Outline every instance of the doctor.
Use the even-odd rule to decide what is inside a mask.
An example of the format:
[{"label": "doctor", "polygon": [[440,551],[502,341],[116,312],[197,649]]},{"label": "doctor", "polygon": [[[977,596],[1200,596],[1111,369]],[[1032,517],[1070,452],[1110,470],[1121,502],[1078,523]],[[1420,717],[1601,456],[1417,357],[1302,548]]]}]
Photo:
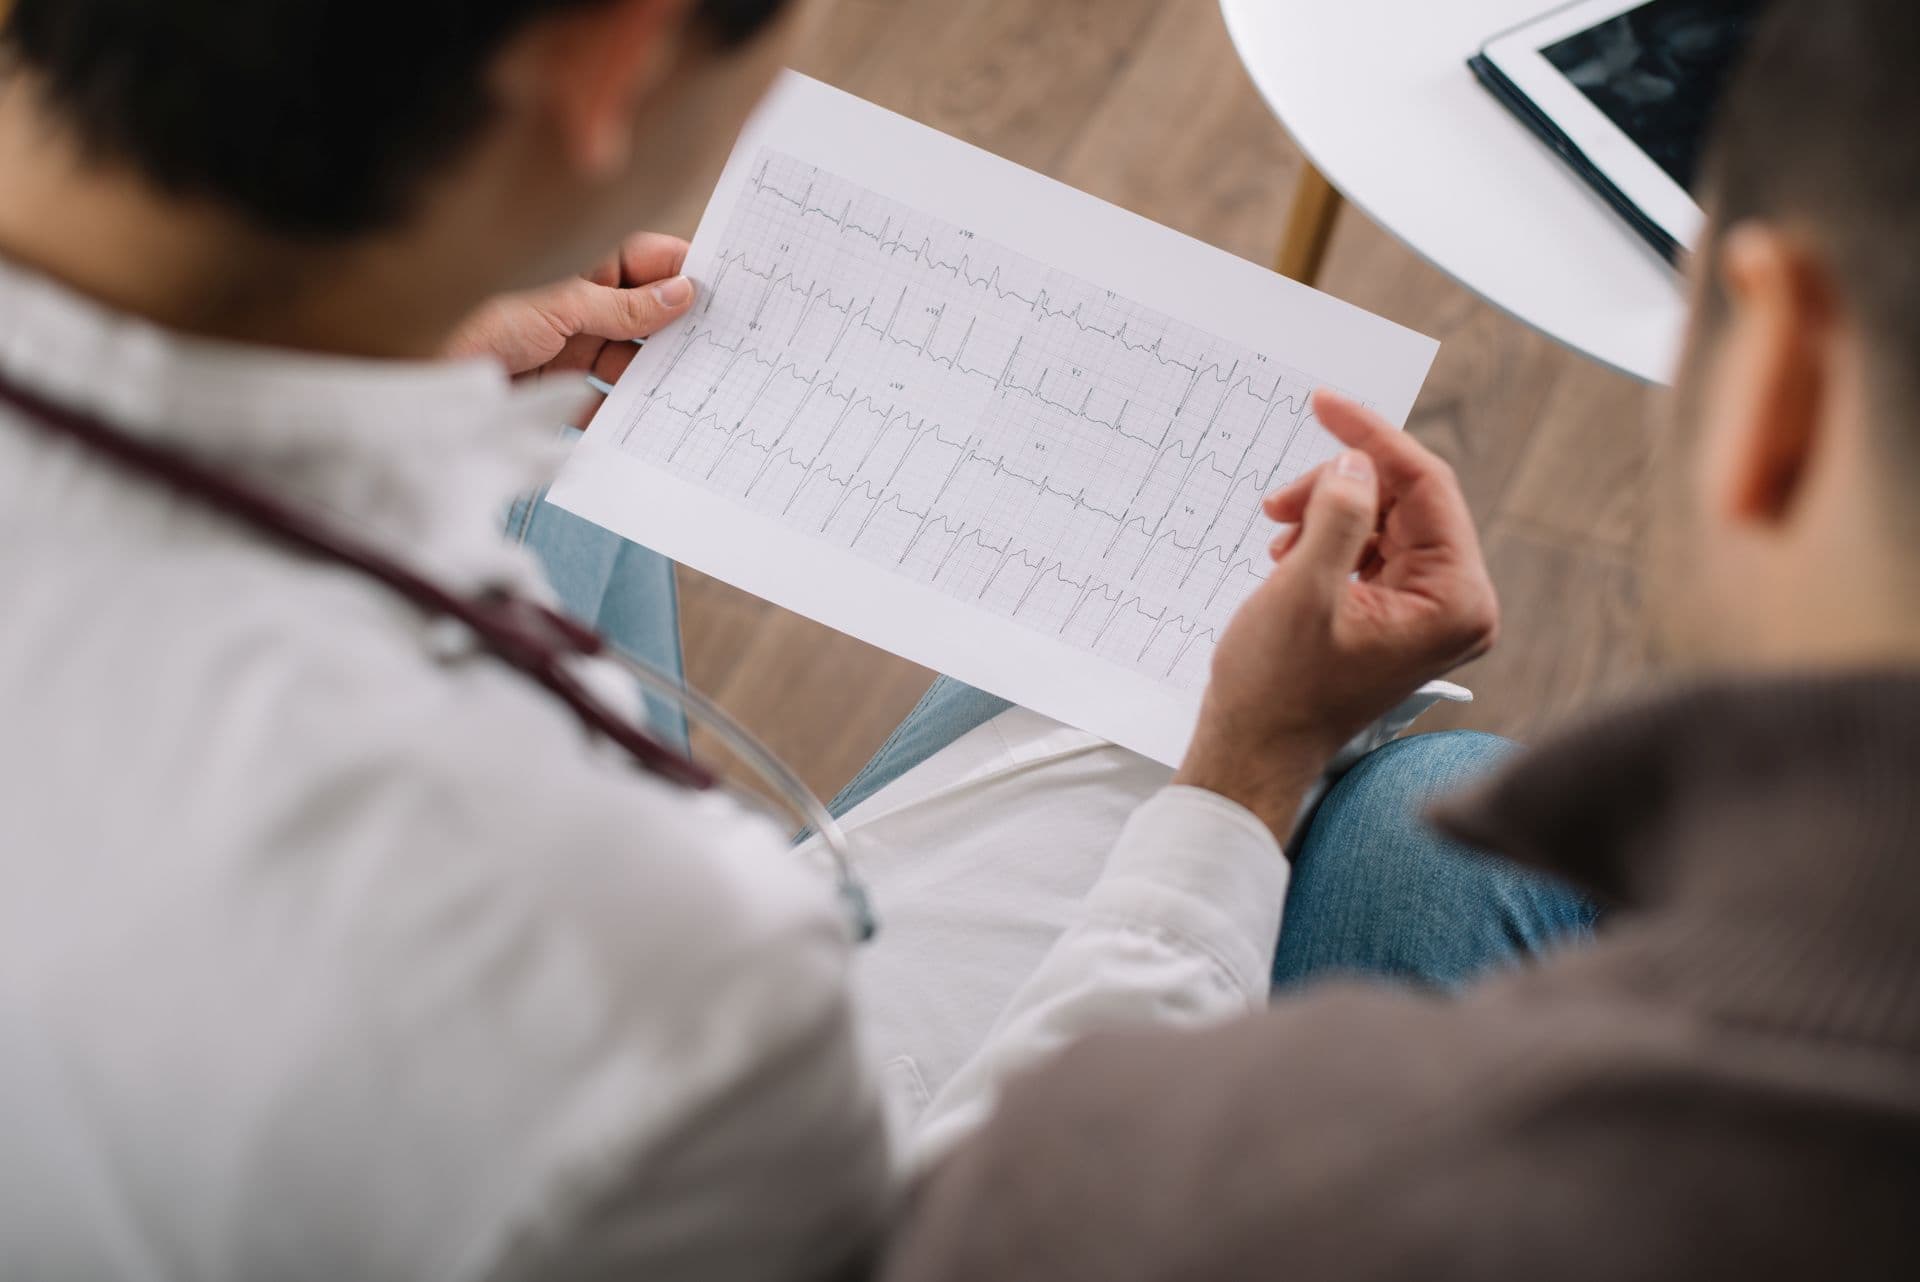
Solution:
[{"label": "doctor", "polygon": [[551,471],[552,425],[579,405],[583,369],[617,377],[623,354],[691,304],[679,241],[641,234],[587,277],[548,287],[708,180],[793,32],[778,0],[254,0],[12,0],[0,59],[0,588],[0,1276],[12,1278],[821,1278],[849,1265],[874,1237],[898,1182],[885,1109],[937,1147],[988,1112],[1002,1076],[1083,1032],[1117,1024],[1210,1022],[1263,1002],[1288,871],[1276,841],[1330,752],[1412,689],[1491,642],[1495,607],[1457,487],[1424,449],[1334,400],[1321,416],[1353,446],[1311,491],[1275,501],[1294,542],[1223,641],[1200,729],[1179,776],[960,687],[941,685],[840,807],[884,845],[871,872],[900,898],[892,938],[858,976],[831,889],[748,809],[636,769],[542,689],[353,568],[299,550],[55,430],[77,420],[239,479],[458,593],[547,590],[655,657],[673,658],[671,585],[658,562],[531,503],[500,516]]}]

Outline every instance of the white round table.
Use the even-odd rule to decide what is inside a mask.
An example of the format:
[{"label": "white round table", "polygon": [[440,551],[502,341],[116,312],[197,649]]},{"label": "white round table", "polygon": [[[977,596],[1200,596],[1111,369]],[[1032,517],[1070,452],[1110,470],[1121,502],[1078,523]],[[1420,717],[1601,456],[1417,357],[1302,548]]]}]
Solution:
[{"label": "white round table", "polygon": [[1357,208],[1460,283],[1521,320],[1593,359],[1649,382],[1667,381],[1683,321],[1685,295],[1677,275],[1574,175],[1479,85],[1464,63],[1489,37],[1550,8],[1553,0],[1220,0],[1228,29],[1250,75],[1314,168]]}]

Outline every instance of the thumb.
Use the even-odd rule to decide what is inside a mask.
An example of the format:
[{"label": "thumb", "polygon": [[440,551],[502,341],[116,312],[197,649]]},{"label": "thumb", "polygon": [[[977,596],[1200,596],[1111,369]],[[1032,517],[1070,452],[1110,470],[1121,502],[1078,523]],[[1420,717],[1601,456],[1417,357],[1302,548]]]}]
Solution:
[{"label": "thumb", "polygon": [[687,310],[694,298],[693,284],[684,276],[677,276],[645,286],[630,288],[609,287],[582,280],[569,283],[563,307],[556,309],[572,334],[581,334],[613,341],[648,338]]},{"label": "thumb", "polygon": [[1379,499],[1376,472],[1371,459],[1359,450],[1347,450],[1324,469],[1306,505],[1297,542],[1287,558],[1332,587],[1352,573],[1377,524]]}]

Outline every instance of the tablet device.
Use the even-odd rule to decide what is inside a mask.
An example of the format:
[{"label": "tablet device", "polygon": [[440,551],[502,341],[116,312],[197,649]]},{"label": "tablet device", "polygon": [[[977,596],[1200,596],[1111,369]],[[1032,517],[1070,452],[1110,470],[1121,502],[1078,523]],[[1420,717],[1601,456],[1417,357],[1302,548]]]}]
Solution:
[{"label": "tablet device", "polygon": [[1693,247],[1705,218],[1693,194],[1708,122],[1726,78],[1743,47],[1762,0],[1577,0],[1491,39],[1469,64],[1483,84],[1580,174],[1630,225],[1672,262]]}]

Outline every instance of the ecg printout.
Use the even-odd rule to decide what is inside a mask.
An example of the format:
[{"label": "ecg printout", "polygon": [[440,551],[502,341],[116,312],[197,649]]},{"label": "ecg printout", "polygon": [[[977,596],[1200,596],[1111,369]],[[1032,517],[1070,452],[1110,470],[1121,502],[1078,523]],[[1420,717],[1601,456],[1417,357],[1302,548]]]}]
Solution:
[{"label": "ecg printout", "polygon": [[[1310,415],[1311,389],[1331,384],[1402,420],[1435,351],[1432,342],[814,82],[789,74],[740,140],[687,264],[702,293],[688,316],[647,343],[600,414],[553,496],[560,505],[737,585],[1028,706],[1170,762],[1184,749],[1218,632],[1266,572],[1272,528],[1258,500],[1339,448]],[[1176,273],[1185,279],[1176,313],[1159,305]],[[1289,326],[1312,341],[1278,338]]]}]

